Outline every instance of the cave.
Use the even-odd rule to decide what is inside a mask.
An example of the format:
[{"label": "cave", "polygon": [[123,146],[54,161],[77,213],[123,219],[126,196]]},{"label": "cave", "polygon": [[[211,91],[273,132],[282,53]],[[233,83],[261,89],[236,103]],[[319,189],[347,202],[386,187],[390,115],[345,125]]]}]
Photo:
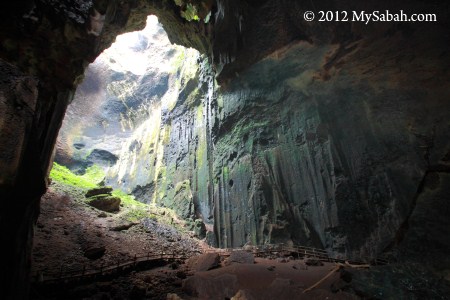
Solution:
[{"label": "cave", "polygon": [[[449,295],[450,267],[450,83],[449,4],[443,1],[380,1],[371,4],[353,0],[296,1],[208,0],[107,1],[101,0],[19,0],[0,4],[0,193],[3,207],[0,211],[1,243],[3,250],[0,293],[3,299],[30,299],[33,242],[43,201],[51,183],[50,174],[55,161],[78,176],[83,176],[96,166],[107,172],[100,184],[122,189],[124,195],[136,197],[143,204],[170,210],[170,223],[180,220],[190,223],[197,236],[214,249],[232,249],[275,244],[315,249],[336,260],[371,263],[384,260],[384,265],[366,270],[351,270],[354,286],[345,290],[357,299],[371,298],[444,299]],[[169,53],[178,63],[176,71],[134,75],[124,72],[97,73],[92,66],[101,53],[109,48],[119,35],[144,29],[150,15],[157,17],[175,50]],[[91,96],[100,94],[106,89],[117,101],[93,119],[72,116],[70,103],[86,116],[97,110],[97,104]],[[72,132],[62,127],[65,116],[80,123]],[[225,298],[252,299],[250,291],[233,292]],[[106,73],[114,83],[100,92],[99,85]],[[175,99],[163,101],[166,91],[176,84]],[[297,291],[278,282],[285,298]],[[139,112],[154,116],[149,126]],[[92,139],[100,136],[109,141],[101,146]],[[90,254],[95,259],[104,249],[93,249]],[[113,141],[126,138],[120,148]],[[107,64],[118,65],[112,57]],[[171,228],[164,233],[171,238]],[[136,51],[147,46],[140,43]]]}]

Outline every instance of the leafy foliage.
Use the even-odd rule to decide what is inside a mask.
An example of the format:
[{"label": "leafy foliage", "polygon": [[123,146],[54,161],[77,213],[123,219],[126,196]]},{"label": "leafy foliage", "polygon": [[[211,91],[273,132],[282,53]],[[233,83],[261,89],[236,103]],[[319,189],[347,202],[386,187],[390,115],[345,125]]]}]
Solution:
[{"label": "leafy foliage", "polygon": [[199,21],[200,19],[198,15],[197,9],[198,8],[190,3],[189,2],[186,6],[186,9],[183,11],[181,11],[181,16],[187,20],[188,21]]},{"label": "leafy foliage", "polygon": [[211,15],[211,11],[214,1],[210,0],[174,0],[174,3],[181,8],[180,13],[182,17],[188,21],[197,21],[204,20],[205,24],[209,22]]}]

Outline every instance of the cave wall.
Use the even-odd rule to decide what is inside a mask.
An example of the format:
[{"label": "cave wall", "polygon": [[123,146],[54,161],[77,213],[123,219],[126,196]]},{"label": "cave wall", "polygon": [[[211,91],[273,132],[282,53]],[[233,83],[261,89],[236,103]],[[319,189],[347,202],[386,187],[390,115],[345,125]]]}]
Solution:
[{"label": "cave wall", "polygon": [[147,15],[156,14],[162,18],[172,40],[201,50],[206,53],[208,42],[203,31],[203,25],[183,21],[175,4],[168,1],[87,1],[69,0],[65,1],[29,0],[23,0],[12,2],[1,2],[0,7],[0,38],[1,78],[14,78],[2,80],[2,109],[0,113],[0,141],[8,141],[0,145],[0,153],[2,153],[2,169],[0,175],[0,197],[4,206],[0,212],[1,241],[7,252],[1,266],[1,285],[2,297],[6,299],[27,299],[29,280],[28,276],[33,227],[39,213],[39,200],[46,188],[46,179],[58,133],[67,107],[88,63],[92,62],[103,50],[111,45],[117,35],[124,32],[142,29],[145,25]]},{"label": "cave wall", "polygon": [[[212,159],[214,228],[218,244],[222,247],[234,247],[249,243],[282,242],[306,244],[327,249],[331,255],[368,259],[397,250],[419,259],[424,252],[434,253],[425,257],[448,272],[449,266],[441,263],[449,249],[445,219],[448,197],[443,190],[443,180],[429,184],[428,176],[444,179],[449,170],[448,159],[449,99],[448,70],[449,36],[445,29],[448,24],[449,5],[441,3],[383,1],[371,4],[348,1],[325,1],[316,3],[266,1],[262,3],[223,1],[217,9],[232,16],[216,25],[214,56],[220,86],[218,98],[212,101],[216,118],[211,121],[212,131]],[[440,20],[435,23],[333,23],[304,22],[301,13],[307,10],[322,10],[406,10],[410,13],[435,12]],[[221,36],[227,36],[227,42],[220,43]],[[229,21],[236,26],[222,26]],[[441,214],[431,207],[441,207]]]},{"label": "cave wall", "polygon": [[447,66],[433,57],[445,51],[444,43],[419,42],[422,32],[415,32],[416,36],[402,37],[400,33],[376,41],[381,45],[390,45],[389,49],[373,48],[373,42],[363,39],[346,46],[329,44],[318,46],[304,42],[294,43],[262,60],[240,74],[223,89],[218,103],[219,119],[214,132],[215,220],[220,245],[225,247],[242,245],[247,242],[258,244],[269,242],[292,242],[326,248],[331,253],[357,257],[374,257],[391,244],[414,209],[414,202],[424,177],[436,165],[448,170],[446,159],[449,149],[449,86],[436,83],[445,81],[448,76]]},{"label": "cave wall", "polygon": [[[440,5],[439,23],[329,24],[309,24],[301,21],[298,12],[312,7],[299,2],[283,3],[272,1],[257,4],[228,1],[219,4],[218,11],[233,16],[221,20],[218,12],[214,43],[214,66],[218,73],[218,88],[202,98],[206,143],[207,168],[200,172],[185,157],[199,156],[198,135],[190,133],[195,124],[192,109],[173,117],[171,136],[164,164],[176,166],[166,174],[177,174],[168,189],[180,182],[189,184],[189,195],[194,195],[194,213],[207,224],[210,242],[221,247],[238,247],[245,244],[284,243],[304,244],[326,249],[333,256],[369,259],[399,251],[417,259],[425,251],[433,254],[426,257],[435,264],[445,257],[443,249],[449,250],[445,217],[448,198],[444,191],[428,194],[428,174],[448,174],[449,135],[448,36],[444,31],[449,6]],[[347,2],[320,3],[321,7],[364,9],[374,9],[378,7]],[[420,1],[408,4],[408,12],[437,11],[438,3],[428,6]],[[383,2],[387,9],[402,9],[402,2]],[[437,232],[426,242],[422,239],[427,231]],[[177,200],[164,203],[170,207],[178,206]],[[431,207],[442,207],[442,215],[438,213]],[[421,226],[421,239],[414,235]],[[234,23],[235,27],[225,26],[226,22]]]},{"label": "cave wall", "polygon": [[[163,164],[167,166],[165,194],[161,193],[161,203],[170,207],[179,207],[178,200],[188,199],[186,207],[191,208],[191,194],[193,198],[195,217],[203,219],[209,231],[209,241],[221,247],[238,247],[245,244],[286,243],[304,244],[327,249],[331,255],[367,259],[372,259],[401,245],[409,223],[414,221],[417,201],[429,172],[437,168],[442,172],[448,172],[449,87],[446,83],[448,76],[448,35],[443,34],[442,24],[388,24],[340,26],[333,24],[307,28],[292,14],[290,5],[266,1],[245,17],[248,30],[236,33],[242,40],[251,35],[264,36],[259,42],[250,42],[241,49],[227,49],[218,57],[234,57],[228,61],[218,60],[213,66],[219,69],[225,64],[218,77],[218,87],[200,97],[203,108],[204,123],[195,121],[194,109],[180,105],[183,113],[170,115],[172,127]],[[192,158],[206,155],[209,166],[200,171]],[[269,10],[285,22],[267,25]],[[204,127],[206,144],[199,148],[199,124]],[[437,237],[425,247],[431,249],[445,240],[443,233],[441,241]],[[215,44],[224,45],[216,40],[223,34],[218,27]],[[438,202],[445,203],[448,197],[441,193]],[[296,22],[296,29],[285,29]],[[215,47],[215,59],[221,50]],[[259,49],[261,54],[249,59]],[[227,43],[232,35],[227,31]],[[413,10],[423,8],[420,3]],[[179,191],[183,196],[175,197]]]}]

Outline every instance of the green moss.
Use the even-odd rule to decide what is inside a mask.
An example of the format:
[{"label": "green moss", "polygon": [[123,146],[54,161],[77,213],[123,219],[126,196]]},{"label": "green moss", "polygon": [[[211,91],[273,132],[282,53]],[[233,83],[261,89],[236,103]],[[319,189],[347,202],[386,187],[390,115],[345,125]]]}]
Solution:
[{"label": "green moss", "polygon": [[182,0],[174,0],[175,4],[179,6],[182,6],[184,3],[184,1]]},{"label": "green moss", "polygon": [[104,178],[105,174],[103,170],[99,167],[95,165],[89,167],[84,175],[77,175],[71,172],[67,167],[54,163],[52,169],[50,173],[50,178],[55,181],[66,184],[87,189],[96,187],[99,182]]},{"label": "green moss", "polygon": [[[255,122],[254,120],[244,118],[236,124],[230,132],[226,134],[217,142],[216,149],[218,149],[217,155],[220,156],[227,157],[231,152],[240,147],[243,142],[245,142],[246,148],[251,152],[254,145],[253,139],[254,133],[260,128],[264,128],[270,126],[268,121],[259,121]],[[248,137],[246,141],[243,140],[244,137]]]},{"label": "green moss", "polygon": [[197,150],[196,151],[197,166],[199,169],[202,168],[202,167],[206,161],[206,153],[207,147],[205,139],[200,136],[200,138]]},{"label": "green moss", "polygon": [[[67,167],[54,163],[50,175],[53,181],[60,184],[59,190],[66,186],[70,186],[86,190],[98,187],[98,183],[105,177],[104,171],[98,166],[94,165],[88,168],[84,175],[77,175],[71,172]],[[131,221],[136,221],[148,215],[147,209],[147,205],[135,200],[134,196],[127,194],[120,190],[113,190],[112,195],[121,199],[121,205],[123,205],[124,214],[125,218]],[[98,198],[104,197],[109,195],[103,195],[95,196],[87,200],[84,199],[84,193],[77,194],[77,198],[80,198],[84,201],[89,201]]]},{"label": "green moss", "polygon": [[228,166],[224,166],[222,170],[223,176],[224,179],[228,179],[229,177],[229,170]]},{"label": "green moss", "polygon": [[190,189],[190,180],[188,179],[185,180],[177,183],[175,187],[175,194],[178,194],[180,191]]},{"label": "green moss", "polygon": [[[203,105],[199,105],[197,108],[196,121],[198,123],[202,123],[203,121]],[[197,92],[198,94],[198,90],[197,88]]]},{"label": "green moss", "polygon": [[164,145],[168,145],[170,141],[170,135],[171,129],[171,125],[167,125],[164,129],[164,133],[163,142]]},{"label": "green moss", "polygon": [[181,49],[177,48],[178,52],[178,54],[176,57],[171,60],[172,72],[173,73],[175,74],[176,73],[182,68],[185,58],[185,53],[184,49]]},{"label": "green moss", "polygon": [[94,182],[98,184],[99,183],[105,178],[105,174],[104,170],[100,167],[96,165],[92,165],[91,167],[87,168],[85,174],[81,176],[87,180]]},{"label": "green moss", "polygon": [[189,94],[186,100],[186,104],[190,107],[191,107],[196,103],[199,98],[200,94],[200,91],[198,87],[197,87]]},{"label": "green moss", "polygon": [[171,226],[175,228],[181,232],[186,232],[190,229],[187,221],[179,219],[178,215],[176,214],[174,210],[166,207],[155,206],[154,204],[149,206],[149,218],[150,218],[157,222]]},{"label": "green moss", "polygon": [[129,195],[124,192],[120,190],[113,190],[112,195],[117,197],[121,198],[122,202],[123,205],[124,203],[124,206],[137,207],[146,207],[146,205],[145,204],[138,201],[137,201],[133,195]]},{"label": "green moss", "polygon": [[120,190],[113,190],[112,195],[121,198],[121,205],[123,205],[122,210],[124,210],[124,217],[128,220],[132,222],[136,222],[143,218],[148,217],[149,214],[148,209],[148,205],[137,201],[133,195],[129,195]]},{"label": "green moss", "polygon": [[223,100],[223,98],[220,94],[218,98],[217,96],[217,104],[219,108],[219,109],[223,109],[224,105]]},{"label": "green moss", "polygon": [[135,222],[139,221],[139,220],[149,216],[149,212],[145,209],[129,209],[124,215],[124,216],[128,221]]}]

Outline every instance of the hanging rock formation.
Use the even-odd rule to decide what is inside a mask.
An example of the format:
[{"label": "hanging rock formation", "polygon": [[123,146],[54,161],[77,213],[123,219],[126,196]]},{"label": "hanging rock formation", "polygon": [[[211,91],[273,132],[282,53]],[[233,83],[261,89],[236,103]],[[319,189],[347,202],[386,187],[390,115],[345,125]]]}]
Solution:
[{"label": "hanging rock formation", "polygon": [[[1,244],[6,246],[8,260],[2,263],[0,282],[6,298],[26,298],[29,254],[33,224],[39,211],[39,199],[46,189],[45,180],[59,128],[68,104],[87,65],[121,33],[142,28],[148,14],[157,14],[171,42],[195,48],[208,56],[190,83],[186,85],[174,109],[160,114],[165,130],[156,140],[166,142],[160,147],[159,167],[152,181],[143,182],[131,190],[136,194],[158,194],[157,203],[175,208],[184,218],[201,218],[206,225],[208,241],[222,247],[240,246],[246,243],[291,242],[323,247],[335,255],[374,257],[386,251],[399,251],[404,259],[423,259],[447,277],[450,267],[447,255],[450,248],[448,219],[449,203],[450,142],[449,29],[449,5],[436,2],[381,1],[373,5],[352,0],[315,2],[293,1],[215,1],[210,21],[186,21],[187,12],[171,1],[50,1],[40,0],[1,4],[0,97],[1,159],[0,190],[4,205],[0,213]],[[438,22],[425,23],[304,22],[304,10],[371,11],[404,9],[409,13],[437,13]],[[116,156],[107,163],[120,165],[120,155]],[[196,88],[199,96],[189,97]]]}]

